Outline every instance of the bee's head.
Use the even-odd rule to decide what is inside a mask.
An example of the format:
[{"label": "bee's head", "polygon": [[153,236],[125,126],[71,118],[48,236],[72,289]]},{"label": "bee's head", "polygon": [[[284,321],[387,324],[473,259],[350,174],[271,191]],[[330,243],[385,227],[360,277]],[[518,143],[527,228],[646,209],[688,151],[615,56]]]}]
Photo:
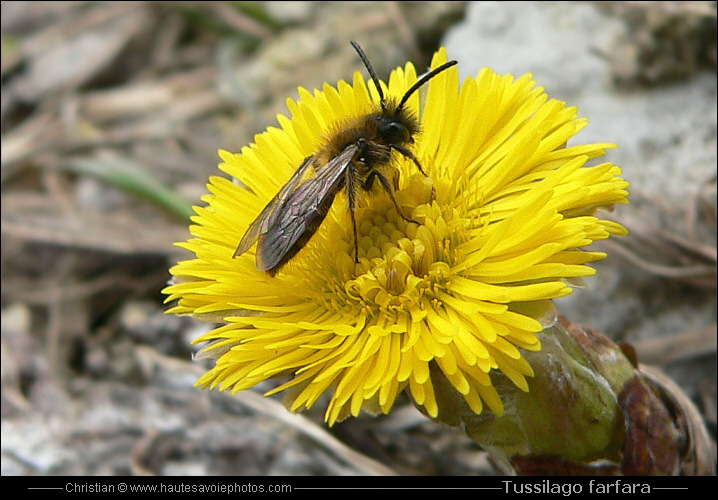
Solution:
[{"label": "bee's head", "polygon": [[419,131],[419,124],[415,117],[403,109],[394,108],[394,112],[392,112],[392,107],[390,104],[389,109],[375,115],[376,124],[379,134],[387,144],[402,145],[414,143],[414,135]]},{"label": "bee's head", "polygon": [[380,98],[381,113],[376,115],[376,124],[381,136],[391,144],[405,144],[412,143],[414,135],[418,132],[419,127],[417,118],[410,112],[406,110],[404,106],[413,93],[432,78],[457,63],[456,61],[450,61],[434,69],[423,76],[408,89],[398,103],[391,101],[386,101],[378,78],[361,47],[354,41],[350,42],[366,66]]}]

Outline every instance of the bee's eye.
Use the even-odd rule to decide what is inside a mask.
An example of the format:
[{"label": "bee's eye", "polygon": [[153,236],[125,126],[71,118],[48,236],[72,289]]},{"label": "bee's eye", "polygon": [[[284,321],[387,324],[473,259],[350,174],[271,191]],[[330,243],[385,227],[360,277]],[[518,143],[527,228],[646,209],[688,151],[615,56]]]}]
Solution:
[{"label": "bee's eye", "polygon": [[411,142],[412,140],[411,135],[408,130],[404,125],[399,122],[394,121],[387,124],[386,131],[387,137],[391,139],[391,142]]}]

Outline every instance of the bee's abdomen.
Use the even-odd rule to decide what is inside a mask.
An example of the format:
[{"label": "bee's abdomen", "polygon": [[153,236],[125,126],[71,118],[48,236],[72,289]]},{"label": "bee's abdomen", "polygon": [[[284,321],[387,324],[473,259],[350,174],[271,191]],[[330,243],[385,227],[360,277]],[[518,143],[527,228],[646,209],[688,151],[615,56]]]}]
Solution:
[{"label": "bee's abdomen", "polygon": [[257,266],[259,270],[267,271],[272,276],[301,250],[315,233],[326,217],[336,195],[344,185],[343,180],[318,203],[297,204],[293,206],[282,207],[280,216],[270,228],[259,239],[257,250]]}]

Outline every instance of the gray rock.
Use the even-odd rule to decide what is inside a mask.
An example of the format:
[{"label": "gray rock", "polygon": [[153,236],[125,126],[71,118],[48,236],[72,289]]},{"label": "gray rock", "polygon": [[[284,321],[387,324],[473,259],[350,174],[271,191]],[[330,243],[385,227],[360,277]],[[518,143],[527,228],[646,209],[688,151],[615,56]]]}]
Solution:
[{"label": "gray rock", "polygon": [[[685,213],[693,196],[716,175],[716,73],[698,71],[686,79],[649,88],[618,89],[613,84],[609,57],[617,39],[626,33],[627,26],[623,18],[600,11],[595,4],[586,2],[474,2],[468,6],[465,20],[448,31],[443,42],[450,58],[458,59],[461,78],[476,75],[482,67],[488,66],[500,73],[531,74],[549,95],[579,107],[579,115],[589,118],[590,124],[574,138],[573,143],[611,142],[620,146],[602,157],[622,167],[625,178],[631,182],[631,205],[616,207],[615,216],[685,236]],[[607,259],[596,264],[598,276],[586,278],[587,290],[579,290],[558,302],[559,311],[573,321],[590,325],[614,337],[631,341],[694,330],[716,322],[715,289],[690,288],[656,276],[627,263],[609,250]],[[715,223],[713,219],[713,239],[702,242],[715,248]],[[715,380],[715,355],[707,360],[712,363]],[[715,190],[713,186],[712,203],[715,207]]]}]

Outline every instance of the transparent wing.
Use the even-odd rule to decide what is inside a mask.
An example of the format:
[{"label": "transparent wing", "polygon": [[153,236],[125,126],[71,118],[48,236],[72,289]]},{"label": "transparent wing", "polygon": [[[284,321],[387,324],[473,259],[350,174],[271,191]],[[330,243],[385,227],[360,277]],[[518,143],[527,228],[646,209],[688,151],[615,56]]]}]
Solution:
[{"label": "transparent wing", "polygon": [[302,164],[289,180],[268,204],[251,224],[240,241],[233,257],[237,257],[245,253],[257,240],[262,233],[265,233],[277,217],[279,212],[279,208],[289,196],[299,185],[314,161],[314,156],[310,156],[304,160]]},{"label": "transparent wing", "polygon": [[260,236],[257,252],[257,269],[268,271],[280,265],[294,255],[313,234],[327,215],[336,194],[341,188],[348,165],[353,161],[358,149],[357,145],[350,145],[324,165],[317,167],[316,175],[300,183],[286,196],[271,223]]}]

